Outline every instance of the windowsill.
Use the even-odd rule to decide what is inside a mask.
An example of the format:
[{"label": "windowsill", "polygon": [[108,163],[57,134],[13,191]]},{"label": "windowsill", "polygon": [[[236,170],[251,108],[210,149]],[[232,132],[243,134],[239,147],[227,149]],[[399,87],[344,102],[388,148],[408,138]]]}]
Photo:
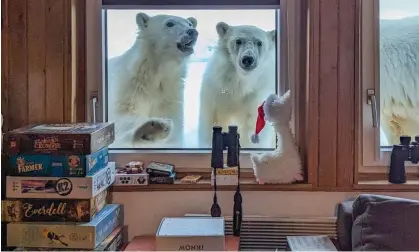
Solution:
[{"label": "windowsill", "polygon": [[407,191],[419,191],[419,179],[415,179],[417,180],[407,180],[406,183],[402,184],[393,184],[389,182],[386,180],[377,180],[363,181],[359,181],[358,184],[354,185],[354,189],[357,190],[363,190],[384,191],[402,191],[400,192]]},{"label": "windowsill", "polygon": [[[210,179],[201,179],[198,183],[194,184],[184,184],[180,183],[180,179],[177,179],[174,184],[150,184],[146,186],[113,186],[111,190],[113,192],[122,192],[163,191],[210,191],[214,189],[211,185]],[[254,179],[244,178],[240,180],[240,187],[241,191],[311,191],[313,185],[309,184],[298,183],[292,184],[257,184]],[[224,186],[217,185],[217,191],[236,191],[236,185],[232,185]]]},{"label": "windowsill", "polygon": [[[195,169],[191,168],[178,168],[176,171],[176,179],[174,184],[158,184],[140,185],[124,186],[118,185],[112,186],[112,192],[126,192],[149,191],[209,191],[214,190],[210,180],[211,176],[211,168],[199,168]],[[253,169],[247,168],[242,168],[240,174],[240,187],[241,191],[312,191],[312,185],[307,183],[281,184],[258,184],[255,179]],[[195,184],[185,184],[180,182],[182,178],[187,175],[201,175],[202,179]],[[236,185],[217,185],[217,191],[236,191]]]}]

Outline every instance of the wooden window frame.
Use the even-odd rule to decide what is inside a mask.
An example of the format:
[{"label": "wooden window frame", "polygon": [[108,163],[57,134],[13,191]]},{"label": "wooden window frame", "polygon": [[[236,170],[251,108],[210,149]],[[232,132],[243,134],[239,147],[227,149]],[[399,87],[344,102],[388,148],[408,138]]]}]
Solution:
[{"label": "wooden window frame", "polygon": [[[356,122],[358,130],[357,134],[358,144],[357,149],[359,153],[357,158],[358,166],[357,171],[358,175],[355,182],[368,180],[386,180],[390,160],[391,148],[380,148],[380,114],[379,116],[380,106],[379,53],[379,0],[371,0],[369,1],[360,1],[359,6],[359,50],[358,54],[359,60],[359,77],[357,91],[356,110],[358,115],[361,115]],[[367,90],[370,89],[375,90],[375,96],[377,101],[378,127],[374,129],[373,124],[371,105],[367,104],[368,97]],[[410,179],[418,179],[419,171],[419,164],[406,163],[406,171]]]},{"label": "wooden window frame", "polygon": [[[282,5],[288,5],[287,9],[294,9],[293,13],[287,12],[280,17],[288,22],[287,29],[281,29],[281,34],[287,34],[292,43],[281,43],[281,51],[289,53],[283,58],[280,66],[285,74],[281,75],[282,82],[292,84],[282,87],[281,93],[290,87],[293,92],[294,114],[295,122],[294,129],[296,141],[299,146],[305,172],[305,184],[283,185],[255,185],[250,162],[245,153],[241,160],[243,171],[242,190],[281,191],[295,190],[302,191],[418,191],[419,184],[391,185],[376,182],[387,178],[382,169],[379,173],[363,172],[359,169],[362,165],[362,140],[360,136],[362,132],[361,115],[362,86],[361,78],[361,35],[362,29],[361,0],[312,1],[306,0],[285,0]],[[85,84],[90,82],[102,84],[102,58],[101,37],[101,0],[72,0],[79,3],[79,8],[84,8],[79,14],[83,16],[85,25],[78,25],[76,33],[81,33],[76,59],[86,65],[78,79],[78,85],[86,88],[75,91],[85,92],[78,97],[78,105],[84,109],[85,119],[91,120],[91,91],[103,92]],[[173,163],[173,159],[179,164],[177,170],[180,176],[192,173],[202,173],[206,179],[210,173],[208,152],[189,152],[185,150],[180,153],[148,153],[141,158],[146,161],[159,160]],[[115,191],[196,190],[211,190],[208,180],[196,185],[167,185],[144,187],[114,187]],[[115,152],[111,153],[111,159],[122,165],[129,160],[140,159],[135,151]],[[234,190],[234,187],[225,187],[220,190]],[[292,66],[299,66],[291,70],[283,70]],[[299,31],[293,30],[293,26],[299,27]],[[361,184],[362,180],[370,183]]]},{"label": "wooden window frame", "polygon": [[[298,66],[302,62],[301,58],[304,52],[300,54],[299,46],[303,43],[300,37],[301,32],[296,30],[299,26],[301,16],[299,12],[306,0],[281,0],[280,23],[286,25],[281,25],[280,34],[281,41],[280,45],[281,49],[280,52],[291,52],[280,58],[280,71],[287,74],[280,74],[280,82],[286,85],[280,85],[279,93],[283,93],[286,90],[291,88],[294,107],[294,118],[305,118],[303,108],[301,108],[299,99],[304,99],[305,95],[301,95],[300,88],[289,83],[305,83],[305,80],[301,80],[301,75]],[[92,99],[98,93],[99,112],[96,116],[99,121],[102,119],[103,112],[102,107],[103,101],[101,94],[103,94],[102,85],[90,85],[93,84],[101,84],[103,79],[102,66],[103,65],[102,48],[97,45],[102,45],[102,17],[101,13],[102,9],[100,0],[91,0],[87,1],[79,0],[72,0],[84,3],[85,11],[84,15],[86,27],[83,33],[85,36],[85,62],[86,74],[85,83],[87,84],[85,90],[85,112],[87,121],[92,121]],[[113,150],[111,153],[111,158],[121,165],[129,161],[138,159],[146,162],[156,160],[173,163],[178,167],[189,169],[207,169],[210,163],[210,155],[208,151],[193,150],[169,151],[160,151],[156,150],[148,151],[140,151],[136,150],[128,151]],[[252,152],[244,152],[241,157],[242,168],[250,171],[252,165],[249,157]],[[296,132],[296,138],[297,142],[302,141],[301,134],[305,132],[305,127],[299,127],[299,120],[293,120],[293,128]],[[290,38],[293,42],[288,42],[285,38]]]}]

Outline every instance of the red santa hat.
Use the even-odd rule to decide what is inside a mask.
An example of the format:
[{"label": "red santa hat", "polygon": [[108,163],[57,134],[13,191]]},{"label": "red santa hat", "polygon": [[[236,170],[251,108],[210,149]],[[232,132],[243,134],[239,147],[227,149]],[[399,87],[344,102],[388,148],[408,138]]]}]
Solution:
[{"label": "red santa hat", "polygon": [[258,114],[256,122],[255,131],[255,132],[251,137],[251,142],[253,143],[257,143],[259,142],[259,138],[258,134],[261,132],[265,125],[265,117],[264,106],[265,102],[263,102],[258,108]]}]

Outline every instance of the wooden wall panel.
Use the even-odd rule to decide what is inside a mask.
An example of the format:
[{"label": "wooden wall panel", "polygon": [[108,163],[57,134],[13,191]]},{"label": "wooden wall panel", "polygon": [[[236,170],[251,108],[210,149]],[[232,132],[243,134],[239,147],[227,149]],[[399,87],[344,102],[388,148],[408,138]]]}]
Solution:
[{"label": "wooden wall panel", "polygon": [[47,13],[46,20],[47,20],[46,33],[46,44],[48,49],[46,52],[46,98],[46,107],[47,121],[56,122],[64,121],[63,118],[63,100],[64,96],[63,89],[63,73],[64,63],[63,65],[64,54],[63,47],[64,43],[63,28],[62,30],[63,24],[64,0],[46,0]]},{"label": "wooden wall panel", "polygon": [[3,119],[2,121],[3,125],[2,130],[3,132],[8,126],[8,119],[6,122],[5,120],[7,116],[5,113],[8,109],[8,92],[4,91],[7,90],[9,85],[8,75],[9,69],[9,48],[8,44],[9,40],[8,25],[9,21],[8,16],[9,15],[8,8],[8,0],[2,0],[1,3],[1,28],[2,32],[1,41],[1,50],[2,48],[1,55],[1,106]]},{"label": "wooden wall panel", "polygon": [[308,43],[309,57],[308,67],[309,71],[308,76],[308,90],[307,115],[307,133],[306,137],[307,145],[306,151],[307,159],[307,164],[308,182],[314,186],[317,186],[318,182],[318,167],[319,153],[318,149],[319,139],[319,132],[318,128],[319,122],[319,91],[320,47],[320,1],[309,1],[309,38]]},{"label": "wooden wall panel", "polygon": [[339,47],[338,70],[338,87],[337,94],[338,100],[337,109],[338,113],[337,124],[337,187],[351,187],[354,180],[355,156],[355,69],[356,17],[356,1],[339,0]]},{"label": "wooden wall panel", "polygon": [[9,37],[8,48],[9,54],[8,65],[8,89],[2,92],[8,92],[8,114],[5,118],[5,120],[9,120],[9,127],[21,126],[28,123],[28,107],[29,101],[27,83],[28,85],[27,64],[27,5],[25,0],[12,0],[8,2],[8,12]]},{"label": "wooden wall panel", "polygon": [[2,41],[5,45],[2,57],[2,83],[2,112],[5,122],[5,131],[32,123],[48,122],[55,123],[70,122],[72,106],[71,99],[71,87],[72,83],[71,76],[71,22],[71,0],[8,0],[3,4],[2,17]]},{"label": "wooden wall panel", "polygon": [[27,20],[37,20],[37,22],[28,22],[27,40],[29,41],[28,46],[28,52],[27,56],[28,62],[28,97],[34,97],[38,98],[30,101],[30,105],[28,107],[28,122],[42,122],[46,117],[46,75],[45,77],[46,70],[46,54],[47,50],[46,39],[47,39],[46,32],[46,2],[37,0],[27,0],[28,16]]},{"label": "wooden wall panel", "polygon": [[354,171],[355,119],[355,75],[356,7],[356,0],[311,0],[310,5],[310,43],[309,56],[310,60],[309,77],[309,87],[308,120],[310,124],[308,126],[309,157],[308,172],[316,175],[317,183],[313,183],[319,187],[332,190],[337,187],[352,188]]},{"label": "wooden wall panel", "polygon": [[338,51],[339,25],[338,0],[320,0],[320,7],[321,16],[320,21],[320,50],[319,91],[319,141],[319,175],[319,186],[332,187],[336,186],[336,162],[337,128],[337,101]]}]

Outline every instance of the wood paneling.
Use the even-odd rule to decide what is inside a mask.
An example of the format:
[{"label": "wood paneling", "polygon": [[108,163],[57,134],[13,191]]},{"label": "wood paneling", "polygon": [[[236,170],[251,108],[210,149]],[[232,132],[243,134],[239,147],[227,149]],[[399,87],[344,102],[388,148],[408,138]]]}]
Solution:
[{"label": "wood paneling", "polygon": [[354,105],[355,97],[355,78],[356,4],[356,0],[312,0],[310,4],[310,47],[309,56],[310,60],[309,79],[308,128],[308,173],[316,176],[312,176],[312,184],[322,188],[350,188],[353,184],[354,165],[355,125]]},{"label": "wood paneling", "polygon": [[307,135],[306,139],[307,143],[306,153],[307,157],[307,164],[308,182],[317,187],[318,181],[318,167],[319,153],[318,149],[319,139],[319,132],[318,128],[319,122],[319,83],[320,49],[320,1],[309,1],[309,11],[310,15],[309,24],[309,38],[308,42],[309,46],[309,64],[308,86],[307,121]]},{"label": "wood paneling", "polygon": [[2,4],[2,110],[5,122],[5,131],[32,123],[48,122],[53,123],[70,122],[72,113],[71,71],[71,0],[4,0]]},{"label": "wood paneling", "polygon": [[355,105],[355,62],[356,24],[356,1],[339,0],[339,47],[338,70],[337,105],[337,147],[337,159],[336,174],[338,187],[351,187],[353,183],[355,164]]}]

